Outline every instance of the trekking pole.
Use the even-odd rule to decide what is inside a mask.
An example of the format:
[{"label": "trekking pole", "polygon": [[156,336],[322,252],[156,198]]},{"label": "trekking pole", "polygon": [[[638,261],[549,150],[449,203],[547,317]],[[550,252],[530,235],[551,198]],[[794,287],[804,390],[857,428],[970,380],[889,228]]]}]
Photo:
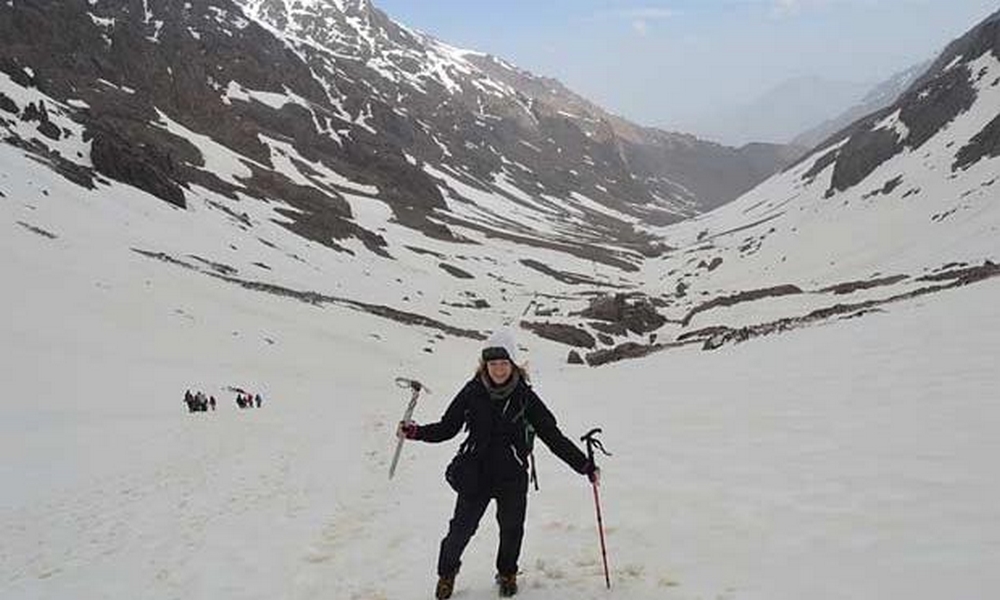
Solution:
[{"label": "trekking pole", "polygon": [[[401,377],[397,377],[395,381],[399,387],[409,387],[412,392],[411,398],[404,413],[402,420],[403,423],[409,422],[412,418],[417,402],[418,397],[422,389],[426,389],[419,381]],[[397,443],[389,471],[389,479],[392,479],[397,465],[405,439],[404,437],[398,436]]]},{"label": "trekking pole", "polygon": [[[603,523],[598,490],[598,480],[593,480],[592,485],[597,517],[598,527],[606,585],[609,590],[611,585],[608,565]],[[604,455],[611,456],[595,436],[603,431],[601,428],[595,428],[580,438],[586,443],[588,459],[597,469],[594,460],[594,447],[598,448]]]}]

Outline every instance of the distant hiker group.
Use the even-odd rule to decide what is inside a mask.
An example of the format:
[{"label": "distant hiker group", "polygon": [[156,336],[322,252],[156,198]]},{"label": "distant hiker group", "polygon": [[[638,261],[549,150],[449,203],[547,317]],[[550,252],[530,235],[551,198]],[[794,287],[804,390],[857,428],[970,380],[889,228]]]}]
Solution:
[{"label": "distant hiker group", "polygon": [[252,395],[248,393],[243,393],[241,392],[237,394],[236,401],[237,406],[241,409],[253,408],[255,404],[257,408],[261,408],[262,400],[260,394]]},{"label": "distant hiker group", "polygon": [[[198,391],[193,394],[189,388],[184,395],[184,401],[190,413],[200,412],[216,411],[217,402],[214,395],[206,395],[203,391]],[[254,394],[241,390],[237,390],[236,400],[235,400],[237,407],[241,409],[258,408],[262,406],[263,399],[259,393]]]},{"label": "distant hiker group", "polygon": [[207,412],[210,408],[213,412],[216,408],[216,400],[214,396],[206,396],[201,390],[194,394],[189,390],[187,390],[184,397],[184,401],[188,408],[189,412]]}]

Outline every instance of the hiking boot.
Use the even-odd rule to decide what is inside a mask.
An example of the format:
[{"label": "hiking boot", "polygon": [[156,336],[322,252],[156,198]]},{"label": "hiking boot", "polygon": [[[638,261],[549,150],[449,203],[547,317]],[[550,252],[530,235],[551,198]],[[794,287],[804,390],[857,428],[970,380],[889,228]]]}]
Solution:
[{"label": "hiking boot", "polygon": [[496,576],[496,580],[499,586],[499,597],[510,597],[515,596],[518,590],[516,573],[512,574],[499,574]]},{"label": "hiking boot", "polygon": [[440,576],[435,591],[435,598],[438,600],[442,600],[450,598],[453,592],[455,579],[455,574],[448,576]]}]

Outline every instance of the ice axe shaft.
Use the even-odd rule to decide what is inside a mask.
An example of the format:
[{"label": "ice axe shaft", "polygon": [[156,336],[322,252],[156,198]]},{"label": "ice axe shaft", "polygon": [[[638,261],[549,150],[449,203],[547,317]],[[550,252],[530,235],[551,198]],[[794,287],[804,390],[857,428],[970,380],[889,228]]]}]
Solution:
[{"label": "ice axe shaft", "polygon": [[[419,381],[400,377],[395,382],[401,387],[409,387],[411,390],[411,398],[404,412],[402,419],[403,423],[409,422],[412,418],[420,392],[424,387]],[[397,442],[389,471],[389,479],[392,479],[397,466],[403,445],[405,441],[405,437],[399,436]]]}]

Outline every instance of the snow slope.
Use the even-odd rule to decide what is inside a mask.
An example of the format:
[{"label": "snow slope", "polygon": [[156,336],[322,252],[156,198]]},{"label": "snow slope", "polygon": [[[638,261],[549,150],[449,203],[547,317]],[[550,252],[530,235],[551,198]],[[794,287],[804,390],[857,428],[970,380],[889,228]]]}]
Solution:
[{"label": "snow slope", "polygon": [[[457,443],[407,446],[395,481],[386,478],[395,425],[409,394],[393,385],[394,376],[417,376],[433,390],[417,408],[420,421],[435,419],[471,371],[479,343],[338,306],[256,292],[127,250],[161,236],[193,254],[218,245],[219,213],[176,210],[157,200],[109,186],[87,193],[1,146],[0,269],[6,292],[0,296],[4,417],[0,424],[0,477],[5,482],[0,511],[0,597],[20,599],[95,598],[311,598],[402,599],[430,597],[438,541],[445,531],[453,497],[440,475]],[[523,335],[538,389],[573,437],[600,424],[613,457],[606,459],[602,492],[615,596],[638,599],[989,598],[1000,583],[1000,489],[991,460],[1000,451],[997,376],[999,282],[995,279],[920,301],[893,304],[890,311],[706,353],[687,348],[597,370],[563,365],[563,347]],[[605,598],[589,485],[539,448],[541,493],[531,493],[520,598]],[[496,529],[488,516],[468,551],[456,598],[491,597]],[[180,400],[188,387],[215,394],[222,402],[216,413],[188,415]],[[237,412],[228,385],[263,392],[264,408]],[[314,262],[321,255],[304,244],[291,250]],[[233,262],[254,258],[241,248]]]},{"label": "snow slope", "polygon": [[[971,105],[915,148],[906,146],[873,169],[860,183],[840,191],[832,186],[835,164],[826,160],[849,141],[847,137],[804,158],[798,165],[769,179],[735,201],[707,214],[659,230],[659,235],[676,250],[643,265],[648,294],[671,293],[676,297],[667,311],[674,320],[696,327],[742,327],[784,317],[796,317],[836,303],[889,298],[927,284],[919,278],[953,265],[979,265],[1000,260],[1000,157],[989,153],[969,166],[956,167],[958,152],[996,120],[1000,97],[1000,60],[990,51],[969,60],[967,68],[975,98]],[[713,299],[749,291],[789,285],[799,288],[802,293],[703,312],[691,321],[684,317]],[[912,135],[897,110],[870,126],[873,131],[888,131],[906,144]],[[895,283],[875,286],[847,296],[830,292],[830,287],[852,282],[871,282],[890,277],[901,278]],[[682,335],[684,326],[672,329]]]}]

